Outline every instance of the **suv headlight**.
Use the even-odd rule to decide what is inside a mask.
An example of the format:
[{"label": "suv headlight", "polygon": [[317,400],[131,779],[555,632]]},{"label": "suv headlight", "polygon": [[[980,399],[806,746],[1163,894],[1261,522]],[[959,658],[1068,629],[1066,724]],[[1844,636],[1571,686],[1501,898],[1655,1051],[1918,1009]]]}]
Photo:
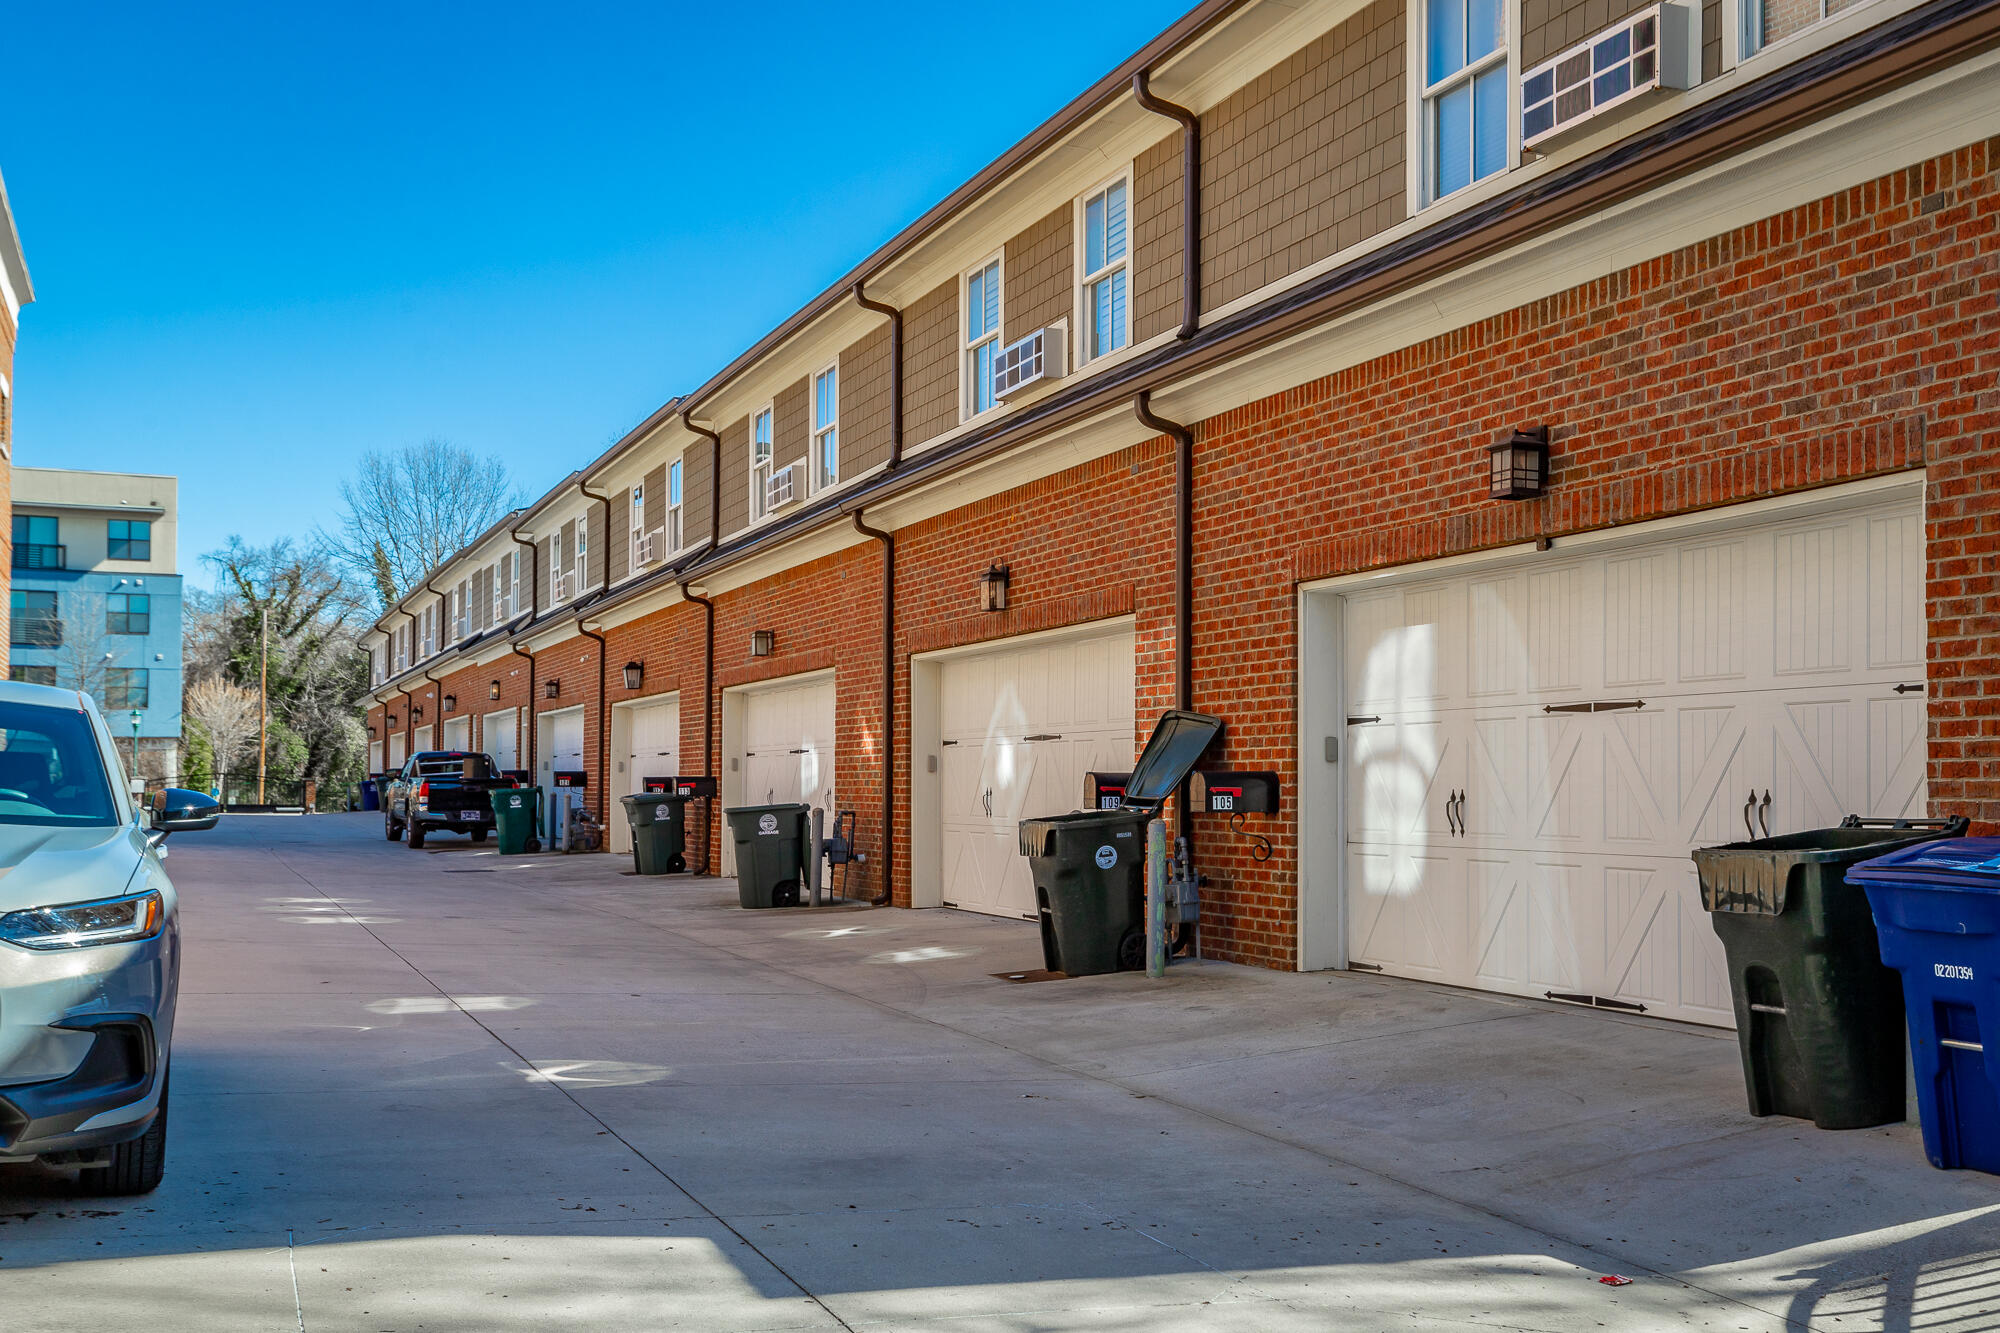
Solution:
[{"label": "suv headlight", "polygon": [[0,939],[40,952],[140,940],[158,934],[164,923],[164,902],[156,890],[133,896],[19,910],[0,916]]}]

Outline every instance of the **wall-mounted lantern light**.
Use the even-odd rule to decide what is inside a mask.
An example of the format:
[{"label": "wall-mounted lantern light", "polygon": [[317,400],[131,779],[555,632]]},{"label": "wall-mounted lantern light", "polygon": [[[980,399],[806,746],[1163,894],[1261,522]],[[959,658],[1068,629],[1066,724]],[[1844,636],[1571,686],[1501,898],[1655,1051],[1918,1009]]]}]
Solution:
[{"label": "wall-mounted lantern light", "polygon": [[413,704],[410,710],[412,718],[422,717],[424,714],[424,707],[420,704]]},{"label": "wall-mounted lantern light", "polygon": [[495,680],[490,683],[488,696],[490,700],[498,700],[501,695],[501,681]]},{"label": "wall-mounted lantern light", "polygon": [[751,638],[751,657],[768,657],[773,654],[775,643],[774,631],[767,629],[753,630]]},{"label": "wall-mounted lantern light", "polygon": [[552,677],[544,685],[545,697],[551,699],[559,698],[560,693],[560,680]]},{"label": "wall-mounted lantern light", "polygon": [[393,714],[387,715],[386,723],[388,727],[395,728],[399,723],[398,717]]},{"label": "wall-mounted lantern light", "polygon": [[1542,495],[1547,485],[1549,449],[1549,428],[1545,426],[1517,427],[1508,438],[1488,446],[1490,496],[1496,499],[1524,499]]},{"label": "wall-mounted lantern light", "polygon": [[367,733],[372,739],[378,735],[378,730],[375,724],[370,723],[367,728]]},{"label": "wall-mounted lantern light", "polygon": [[447,713],[455,711],[457,704],[456,695],[448,694],[443,697],[443,711]]},{"label": "wall-mounted lantern light", "polygon": [[624,687],[628,690],[636,691],[641,688],[644,670],[643,663],[635,660],[627,663],[623,668]]},{"label": "wall-mounted lantern light", "polygon": [[995,563],[979,577],[980,593],[980,607],[983,612],[998,612],[1007,609],[1010,578],[1010,567]]}]

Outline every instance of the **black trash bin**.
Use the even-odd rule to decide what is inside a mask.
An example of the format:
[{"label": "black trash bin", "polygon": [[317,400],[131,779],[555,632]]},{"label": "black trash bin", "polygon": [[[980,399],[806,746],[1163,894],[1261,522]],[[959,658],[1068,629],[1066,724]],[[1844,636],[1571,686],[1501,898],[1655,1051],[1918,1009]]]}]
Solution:
[{"label": "black trash bin", "polygon": [[1148,825],[1223,728],[1220,718],[1181,710],[1168,710],[1156,726],[1126,784],[1120,807],[1024,820],[1019,825],[1021,853],[1031,861],[1046,970],[1076,977],[1145,967],[1145,862]]},{"label": "black trash bin", "polygon": [[648,792],[621,797],[631,832],[635,873],[648,876],[678,873],[685,870],[685,807],[690,798],[674,793]]},{"label": "black trash bin", "polygon": [[1906,1116],[1902,981],[1881,959],[1875,925],[1864,890],[1846,879],[1848,867],[1906,846],[1964,833],[1966,821],[1865,820],[1851,815],[1841,826],[1695,850],[1702,900],[1727,954],[1749,1109],[1756,1117],[1777,1114],[1809,1119],[1823,1129],[1851,1129],[1899,1121]]},{"label": "black trash bin", "polygon": [[740,905],[746,909],[799,905],[805,875],[809,807],[803,804],[777,804],[725,809],[734,844]]}]

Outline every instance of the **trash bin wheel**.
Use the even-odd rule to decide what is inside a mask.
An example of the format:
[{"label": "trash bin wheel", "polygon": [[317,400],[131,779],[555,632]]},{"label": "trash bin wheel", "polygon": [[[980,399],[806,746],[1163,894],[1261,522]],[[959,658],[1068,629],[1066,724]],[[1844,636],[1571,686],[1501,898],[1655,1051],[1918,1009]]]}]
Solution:
[{"label": "trash bin wheel", "polygon": [[680,855],[673,855],[666,859],[666,873],[680,873],[686,871],[687,865],[684,857]]},{"label": "trash bin wheel", "polygon": [[776,907],[794,907],[800,904],[801,897],[799,884],[795,881],[774,886],[772,893],[772,904]]},{"label": "trash bin wheel", "polygon": [[1119,941],[1117,960],[1119,970],[1141,970],[1145,968],[1147,960],[1146,936],[1142,929],[1135,927],[1126,931]]},{"label": "trash bin wheel", "polygon": [[539,837],[532,836],[527,839],[524,850],[528,853],[539,853],[542,849],[542,845]]}]

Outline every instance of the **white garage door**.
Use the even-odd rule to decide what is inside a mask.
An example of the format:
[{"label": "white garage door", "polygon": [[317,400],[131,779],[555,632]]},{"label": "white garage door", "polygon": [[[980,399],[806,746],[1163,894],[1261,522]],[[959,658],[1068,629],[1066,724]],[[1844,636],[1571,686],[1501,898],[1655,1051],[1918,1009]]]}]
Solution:
[{"label": "white garage door", "polygon": [[431,726],[427,725],[415,729],[413,735],[413,753],[421,753],[433,750],[432,738],[433,732]]},{"label": "white garage door", "polygon": [[946,905],[993,914],[1035,918],[1036,909],[1028,862],[1019,853],[1018,823],[1021,819],[1076,810],[1081,802],[1083,773],[1095,770],[1126,771],[1134,760],[1134,636],[1129,627],[1087,637],[1055,639],[944,661],[940,678],[942,896]]},{"label": "white garage door", "polygon": [[446,720],[443,724],[443,749],[465,751],[471,749],[470,717],[459,717]]},{"label": "white garage door", "polygon": [[749,805],[801,802],[831,811],[834,807],[835,699],[833,678],[826,676],[802,683],[757,690],[746,694],[742,713],[741,801]]},{"label": "white garage door", "polygon": [[369,772],[373,774],[382,772],[383,748],[382,741],[370,741],[368,748],[368,756]]},{"label": "white garage door", "polygon": [[546,751],[542,757],[543,785],[551,785],[550,780],[555,772],[584,770],[584,710],[578,708],[544,717],[542,721],[545,725]]},{"label": "white garage door", "polygon": [[497,768],[503,771],[518,769],[517,713],[513,708],[487,713],[482,719],[481,729],[484,752],[491,756]]},{"label": "white garage door", "polygon": [[1746,837],[1745,811],[1774,834],[1835,825],[1844,814],[1923,815],[1925,803],[1924,622],[1921,512],[1909,502],[1855,513],[1736,529],[1567,559],[1554,554],[1505,569],[1348,596],[1345,607],[1343,668],[1350,749],[1346,821],[1350,959],[1400,975],[1519,994],[1603,997],[1662,1016],[1726,1025],[1733,1021],[1722,952],[1700,904],[1689,849]]},{"label": "white garage door", "polygon": [[400,772],[407,757],[406,739],[401,731],[392,734],[389,740],[389,749],[388,772]]},{"label": "white garage door", "polygon": [[[679,717],[677,700],[641,706],[626,710],[627,746],[613,779],[619,795],[644,792],[646,778],[678,776]],[[612,802],[614,851],[631,851],[630,831],[621,803]]]}]

